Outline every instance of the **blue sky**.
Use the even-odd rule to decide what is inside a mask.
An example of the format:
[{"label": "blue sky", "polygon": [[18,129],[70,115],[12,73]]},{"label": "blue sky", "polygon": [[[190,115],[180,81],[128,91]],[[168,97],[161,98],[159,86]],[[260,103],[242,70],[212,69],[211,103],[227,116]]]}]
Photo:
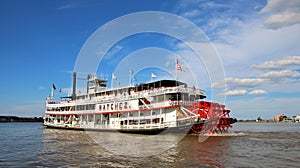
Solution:
[{"label": "blue sky", "polygon": [[[296,0],[287,1],[283,0],[271,1],[254,0],[232,1],[179,0],[173,1],[142,1],[136,0],[123,1],[119,0],[107,1],[71,1],[61,0],[53,1],[47,0],[41,1],[1,0],[0,5],[0,17],[1,21],[0,32],[0,53],[1,57],[0,68],[1,79],[0,96],[0,115],[37,116],[43,116],[44,101],[50,90],[53,81],[57,88],[67,88],[71,86],[71,75],[79,52],[87,40],[99,27],[112,20],[127,14],[144,11],[159,11],[168,12],[185,18],[192,22],[202,29],[214,46],[223,63],[226,78],[227,88],[222,88],[222,82],[212,83],[208,80],[204,80],[200,87],[208,91],[212,88],[219,91],[221,95],[226,95],[226,106],[232,110],[232,115],[240,119],[245,119],[261,117],[270,119],[279,114],[284,113],[290,116],[300,114],[300,30],[300,1]],[[155,48],[159,47],[169,51],[175,52],[183,58],[191,53],[179,42],[169,37],[155,34],[141,34],[121,41],[112,48],[107,56],[119,60],[124,55],[133,53],[147,47]],[[98,73],[108,77],[113,70],[109,68],[103,70],[99,68]],[[108,61],[101,64],[110,67],[115,66],[114,62]],[[182,66],[186,68],[185,63],[190,63],[182,59]],[[156,54],[167,53],[156,49]],[[195,43],[196,48],[201,44]],[[149,69],[144,73],[150,73]],[[167,59],[161,62],[166,63]]]}]

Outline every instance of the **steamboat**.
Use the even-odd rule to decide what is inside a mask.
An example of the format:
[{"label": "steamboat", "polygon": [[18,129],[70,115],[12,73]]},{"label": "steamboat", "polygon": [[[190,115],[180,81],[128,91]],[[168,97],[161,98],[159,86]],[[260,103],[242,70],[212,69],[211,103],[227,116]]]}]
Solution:
[{"label": "steamboat", "polygon": [[95,75],[87,75],[87,89],[86,93],[82,94],[76,92],[76,71],[73,74],[73,88],[71,96],[61,97],[60,101],[55,101],[53,93],[56,88],[54,84],[52,86],[52,94],[47,97],[44,119],[43,125],[48,128],[99,131],[116,131],[126,133],[153,134],[164,133],[206,133],[210,134],[227,132],[236,119],[229,117],[230,110],[225,109],[225,105],[213,102],[203,101],[206,97],[205,91],[197,88],[188,86],[187,84],[176,80],[161,80],[148,82],[126,87],[112,88],[107,87],[108,80],[99,78]]}]

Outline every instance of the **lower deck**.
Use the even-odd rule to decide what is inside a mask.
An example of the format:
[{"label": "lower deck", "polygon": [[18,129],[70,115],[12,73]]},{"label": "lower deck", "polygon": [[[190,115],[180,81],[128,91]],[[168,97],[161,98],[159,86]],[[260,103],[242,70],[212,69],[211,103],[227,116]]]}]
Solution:
[{"label": "lower deck", "polygon": [[[106,132],[118,132],[122,133],[139,134],[153,135],[160,134],[167,134],[171,133],[182,134],[190,133],[190,129],[191,129],[193,125],[188,125],[190,124],[180,126],[178,127],[172,127],[166,128],[168,127],[161,128],[143,129],[144,128],[136,129],[110,129],[92,128],[87,128],[73,127],[63,126],[51,125],[47,124],[46,126],[44,123],[44,127],[50,129],[63,129],[68,130],[87,131]],[[206,123],[204,121],[200,123],[202,124]]]},{"label": "lower deck", "polygon": [[173,108],[169,109],[163,109],[151,110],[140,112],[129,112],[115,113],[85,114],[68,114],[64,115],[48,114],[45,115],[44,124],[45,126],[54,127],[70,128],[87,129],[125,130],[146,130],[165,129],[173,127],[177,127],[181,126],[190,125],[194,123],[193,116],[185,116],[183,117],[179,108]]}]

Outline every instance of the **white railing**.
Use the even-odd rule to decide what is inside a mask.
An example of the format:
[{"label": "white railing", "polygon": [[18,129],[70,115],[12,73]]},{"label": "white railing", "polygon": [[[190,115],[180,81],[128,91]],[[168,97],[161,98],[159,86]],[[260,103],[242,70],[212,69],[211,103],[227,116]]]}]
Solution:
[{"label": "white railing", "polygon": [[146,104],[141,105],[136,108],[132,107],[131,109],[127,108],[125,108],[114,110],[75,110],[72,111],[68,110],[63,111],[57,110],[48,110],[44,112],[47,114],[66,114],[64,115],[73,114],[88,114],[103,113],[112,112],[110,113],[117,112],[123,112],[121,111],[127,112],[133,110],[142,110],[153,109],[170,107],[177,106],[185,106],[183,107],[191,106],[193,102],[191,101],[184,101],[180,100],[180,101],[175,100],[173,101],[169,100],[167,101],[160,102],[156,103]]},{"label": "white railing", "polygon": [[126,101],[134,99],[142,98],[146,97],[159,95],[171,93],[185,93],[201,95],[205,95],[205,91],[200,89],[191,88],[191,87],[178,86],[176,87],[165,87],[150,89],[141,91],[131,92],[130,94],[126,93],[121,95],[114,95],[114,94],[97,97],[96,97],[92,99],[82,99],[76,100],[76,104],[80,105],[81,103],[83,104],[87,102],[85,101],[89,101],[89,103],[95,102],[96,103],[102,103],[118,101]]},{"label": "white railing", "polygon": [[[125,95],[119,95],[115,96],[114,94],[102,96],[100,97],[95,97],[92,99],[83,99],[64,101],[48,103],[47,107],[51,108],[69,106],[81,105],[92,104],[99,104],[104,103],[119,102],[133,100],[135,100],[139,98],[147,98],[163,94],[174,93],[185,93],[201,95],[205,95],[205,92],[202,90],[189,87],[179,86],[177,87],[165,87],[157,88],[141,91],[135,92],[131,92],[131,94],[126,93]],[[161,102],[162,104],[157,103],[155,106],[153,102],[152,105],[157,107],[162,106],[166,106],[165,102]],[[186,103],[181,101],[180,101],[180,103]],[[178,102],[177,105],[181,105]],[[170,102],[173,103],[175,102]]]}]

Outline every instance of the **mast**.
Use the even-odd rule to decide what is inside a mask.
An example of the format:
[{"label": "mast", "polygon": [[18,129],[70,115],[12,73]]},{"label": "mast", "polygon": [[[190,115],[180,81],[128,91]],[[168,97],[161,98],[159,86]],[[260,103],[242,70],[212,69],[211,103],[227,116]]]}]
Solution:
[{"label": "mast", "polygon": [[176,87],[178,84],[177,80],[178,82],[178,71],[183,71],[182,66],[181,68],[180,62],[179,62],[177,57],[175,57],[175,73],[176,77],[175,82],[176,80]]},{"label": "mast", "polygon": [[51,91],[51,99],[55,100],[54,99],[54,90],[53,85],[55,84],[52,84]]},{"label": "mast", "polygon": [[117,80],[117,78],[115,74],[116,73],[112,73],[111,87],[112,89],[114,86],[114,80]]},{"label": "mast", "polygon": [[72,100],[75,100],[76,98],[76,75],[77,77],[76,72],[73,72],[73,88],[72,92],[73,90],[72,96]]},{"label": "mast", "polygon": [[54,90],[56,90],[56,88],[54,84],[55,83],[52,83],[51,92],[50,98],[54,101]]},{"label": "mast", "polygon": [[91,75],[89,73],[87,76],[87,94],[89,94],[89,90],[90,84]]},{"label": "mast", "polygon": [[177,86],[178,77],[177,66],[178,60],[176,56],[175,57],[175,78],[176,84]]},{"label": "mast", "polygon": [[129,82],[129,86],[132,86],[132,83],[133,79],[132,81],[133,74],[133,70],[130,68]]}]

